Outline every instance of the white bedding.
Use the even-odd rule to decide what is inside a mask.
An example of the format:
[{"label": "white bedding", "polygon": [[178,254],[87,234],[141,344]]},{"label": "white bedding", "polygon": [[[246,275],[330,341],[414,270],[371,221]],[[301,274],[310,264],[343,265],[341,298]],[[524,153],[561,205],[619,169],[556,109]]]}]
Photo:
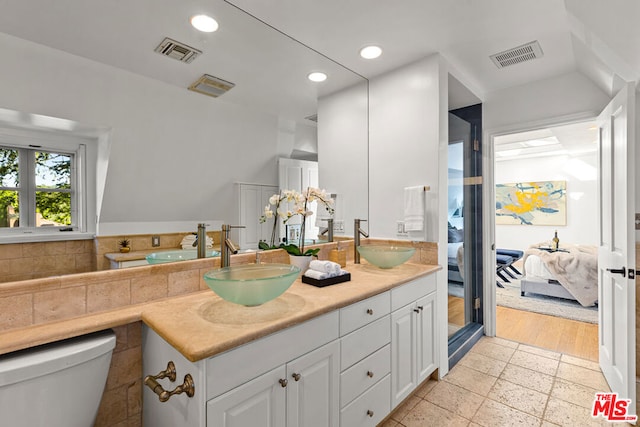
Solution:
[{"label": "white bedding", "polygon": [[[586,307],[594,305],[598,299],[597,256],[597,250],[596,246],[578,245],[562,245],[563,251],[550,253],[534,247],[525,251],[524,258],[524,273],[526,277],[541,280],[555,279],[581,304]],[[530,261],[531,257],[535,260]]]},{"label": "white bedding", "polygon": [[544,263],[540,257],[534,254],[529,254],[525,261],[524,268],[527,277],[546,280],[550,279],[555,280],[555,278],[547,268]]},{"label": "white bedding", "polygon": [[463,242],[457,242],[455,243],[448,243],[448,259],[454,261],[456,260],[458,252],[459,247],[463,245]]}]

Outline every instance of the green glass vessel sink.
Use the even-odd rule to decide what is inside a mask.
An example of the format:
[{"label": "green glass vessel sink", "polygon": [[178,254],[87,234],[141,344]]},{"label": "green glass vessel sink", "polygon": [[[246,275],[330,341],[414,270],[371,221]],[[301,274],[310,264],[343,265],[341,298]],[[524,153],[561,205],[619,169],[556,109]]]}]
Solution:
[{"label": "green glass vessel sink", "polygon": [[286,291],[298,277],[300,271],[298,267],[287,264],[250,264],[226,267],[204,273],[204,280],[211,290],[226,301],[246,306],[257,306],[276,298]]},{"label": "green glass vessel sink", "polygon": [[370,263],[380,268],[387,269],[403,264],[411,258],[415,252],[415,248],[384,245],[368,245],[364,246],[358,246],[357,249],[361,256],[366,259]]},{"label": "green glass vessel sink", "polygon": [[[163,251],[152,253],[146,256],[146,259],[149,264],[156,264],[197,259],[197,249],[188,249],[184,250],[179,250]],[[220,252],[213,250],[206,250],[206,257],[213,257],[220,256]]]}]

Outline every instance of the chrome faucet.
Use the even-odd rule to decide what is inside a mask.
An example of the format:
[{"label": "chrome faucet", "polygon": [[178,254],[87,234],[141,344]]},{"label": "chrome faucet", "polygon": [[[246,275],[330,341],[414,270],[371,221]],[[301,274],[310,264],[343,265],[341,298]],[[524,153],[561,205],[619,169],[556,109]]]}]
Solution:
[{"label": "chrome faucet", "polygon": [[197,247],[197,258],[206,258],[207,237],[206,232],[206,226],[209,224],[199,223],[197,232],[196,237],[192,245],[193,247]]},{"label": "chrome faucet", "polygon": [[235,254],[239,251],[231,240],[229,234],[232,228],[245,228],[245,226],[235,226],[223,224],[221,230],[221,266],[222,268],[230,266],[230,258],[231,254]]},{"label": "chrome faucet", "polygon": [[360,264],[360,254],[357,248],[360,244],[360,235],[364,236],[365,238],[369,237],[368,233],[361,229],[360,224],[361,222],[365,222],[368,220],[359,219],[355,219],[354,222],[354,264]]},{"label": "chrome faucet", "polygon": [[334,229],[333,225],[334,223],[334,219],[332,218],[327,218],[329,219],[324,219],[322,220],[327,221],[327,226],[321,229],[319,235],[320,236],[327,234],[328,236],[327,238],[328,242],[333,242],[334,238]]}]

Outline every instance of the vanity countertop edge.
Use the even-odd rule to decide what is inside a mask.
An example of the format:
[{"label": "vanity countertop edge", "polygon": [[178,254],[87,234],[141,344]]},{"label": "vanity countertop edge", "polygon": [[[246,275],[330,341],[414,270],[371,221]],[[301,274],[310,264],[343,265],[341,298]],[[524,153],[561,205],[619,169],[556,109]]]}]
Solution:
[{"label": "vanity countertop edge", "polygon": [[351,274],[352,280],[341,284],[320,288],[305,284],[298,278],[284,295],[257,307],[246,307],[226,302],[209,290],[200,291],[193,293],[53,322],[0,332],[0,355],[19,350],[134,322],[141,320],[192,362],[210,357],[276,332],[376,295],[408,282],[441,270],[442,266],[406,263],[396,268],[385,270],[366,264],[348,264],[347,269]]}]

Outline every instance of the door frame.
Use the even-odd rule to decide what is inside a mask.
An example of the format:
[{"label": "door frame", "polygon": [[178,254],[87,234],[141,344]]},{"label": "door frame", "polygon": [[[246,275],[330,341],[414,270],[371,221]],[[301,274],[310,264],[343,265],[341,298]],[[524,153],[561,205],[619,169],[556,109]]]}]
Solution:
[{"label": "door frame", "polygon": [[485,261],[483,277],[484,323],[485,336],[496,337],[496,313],[497,307],[495,277],[496,264],[495,251],[495,203],[488,202],[495,200],[494,149],[494,141],[496,137],[510,134],[537,130],[543,128],[594,120],[598,117],[599,113],[593,110],[579,113],[554,117],[530,122],[521,123],[514,125],[485,130],[483,141],[483,199],[487,202],[483,203],[483,256]]}]

